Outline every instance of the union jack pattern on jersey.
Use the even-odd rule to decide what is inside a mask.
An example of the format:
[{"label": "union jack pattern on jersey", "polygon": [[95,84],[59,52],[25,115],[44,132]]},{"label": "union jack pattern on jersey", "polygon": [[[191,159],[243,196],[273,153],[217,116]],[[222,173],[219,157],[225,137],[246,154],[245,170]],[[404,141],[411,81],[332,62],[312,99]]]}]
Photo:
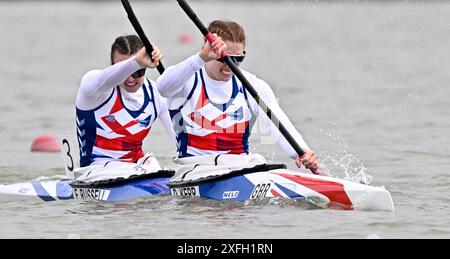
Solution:
[{"label": "union jack pattern on jersey", "polygon": [[148,134],[154,121],[157,119],[157,111],[155,103],[155,96],[151,82],[147,80],[148,86],[144,84],[142,87],[144,92],[144,102],[141,109],[137,111],[129,110],[124,104],[119,85],[114,89],[111,95],[105,102],[95,109],[86,111],[77,108],[77,132],[80,151],[80,166],[82,167],[90,165],[94,163],[103,163],[113,160],[117,160],[127,162],[135,162],[144,155],[142,148],[142,141]]},{"label": "union jack pattern on jersey", "polygon": [[[256,115],[254,114],[248,101],[247,93],[242,85],[238,85],[235,75],[232,79],[233,85],[233,89],[231,97],[228,102],[221,104],[217,104],[210,100],[205,83],[202,70],[195,73],[195,80],[193,88],[184,103],[178,108],[169,110],[177,137],[178,155],[182,157],[196,156],[212,154],[240,154],[249,153],[249,138],[252,127],[256,119]],[[174,106],[175,100],[169,99],[169,108]]]}]

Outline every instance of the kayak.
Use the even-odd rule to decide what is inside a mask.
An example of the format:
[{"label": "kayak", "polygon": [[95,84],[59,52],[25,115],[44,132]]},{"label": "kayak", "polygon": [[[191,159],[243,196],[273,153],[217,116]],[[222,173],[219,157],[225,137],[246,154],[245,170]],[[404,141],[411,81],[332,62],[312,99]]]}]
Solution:
[{"label": "kayak", "polygon": [[329,208],[349,210],[373,210],[394,211],[394,206],[391,195],[385,188],[370,186],[336,178],[314,175],[281,168],[278,166],[253,168],[253,171],[238,171],[226,176],[214,176],[195,181],[191,181],[179,183],[170,181],[172,177],[145,177],[138,179],[130,179],[107,184],[87,185],[77,185],[71,180],[36,181],[6,185],[0,185],[0,197],[6,198],[28,198],[33,197],[47,202],[51,201],[75,199],[82,200],[94,200],[110,202],[116,202],[157,195],[192,196],[221,201],[235,201],[242,202],[267,198],[298,199],[303,199],[322,208]]},{"label": "kayak", "polygon": [[0,198],[28,198],[32,197],[45,201],[67,200],[71,199],[113,202],[125,201],[137,198],[159,195],[172,195],[178,197],[198,197],[211,200],[244,202],[268,199],[302,200],[321,208],[329,208],[347,210],[372,210],[395,211],[391,195],[384,187],[371,186],[337,178],[301,172],[287,169],[284,164],[269,164],[260,154],[251,155],[219,155],[174,159],[176,165],[175,170],[163,170],[155,158],[146,160],[152,163],[145,165],[127,163],[113,162],[103,165],[75,169],[76,178],[72,179],[44,181],[36,181],[4,185],[0,185]]},{"label": "kayak", "polygon": [[73,180],[34,181],[7,185],[0,185],[0,196],[7,200],[13,197],[17,199],[24,198],[29,199],[34,198],[48,202],[52,201],[76,199],[81,200],[95,200],[111,202],[125,201],[141,197],[151,196],[163,194],[169,194],[169,189],[167,184],[171,177],[152,177],[126,181],[108,185],[86,186],[77,186],[72,185]]},{"label": "kayak", "polygon": [[279,165],[255,167],[244,171],[237,171],[225,176],[221,175],[188,181],[176,182],[169,182],[170,191],[172,196],[193,196],[220,201],[236,201],[241,202],[265,199],[298,199],[309,203],[315,205],[320,208],[329,208],[347,210],[370,210],[395,211],[391,194],[383,187],[376,187],[331,177],[310,174],[286,169]]},{"label": "kayak", "polygon": [[112,161],[102,165],[94,165],[86,167],[73,169],[66,173],[68,179],[43,181],[35,181],[5,185],[0,185],[0,198],[8,199],[15,198],[36,198],[47,202],[51,201],[76,199],[79,200],[94,200],[110,202],[124,201],[142,197],[151,196],[170,193],[167,184],[175,172],[171,170],[162,169],[155,157],[146,157],[146,164],[127,163],[116,161]]}]

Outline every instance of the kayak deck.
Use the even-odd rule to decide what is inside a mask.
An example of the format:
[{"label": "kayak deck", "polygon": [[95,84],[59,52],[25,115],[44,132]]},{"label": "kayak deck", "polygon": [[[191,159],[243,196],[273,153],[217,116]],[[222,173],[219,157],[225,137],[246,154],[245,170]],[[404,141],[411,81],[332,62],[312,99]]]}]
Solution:
[{"label": "kayak deck", "polygon": [[202,182],[193,182],[177,185],[170,182],[171,177],[166,177],[147,179],[135,179],[118,185],[107,187],[72,187],[69,180],[37,181],[5,185],[0,185],[0,197],[4,198],[13,196],[17,198],[27,198],[34,197],[44,201],[66,200],[70,199],[91,200],[97,200],[111,202],[124,201],[142,197],[164,194],[170,194],[174,196],[193,196],[220,201],[236,201],[243,202],[249,200],[253,200],[269,198],[277,198],[292,199],[303,198],[323,208],[328,208],[350,210],[373,210],[394,211],[394,205],[390,193],[382,187],[374,187],[336,178],[315,175],[284,169],[276,169],[271,171],[249,173],[216,179],[212,179]]}]

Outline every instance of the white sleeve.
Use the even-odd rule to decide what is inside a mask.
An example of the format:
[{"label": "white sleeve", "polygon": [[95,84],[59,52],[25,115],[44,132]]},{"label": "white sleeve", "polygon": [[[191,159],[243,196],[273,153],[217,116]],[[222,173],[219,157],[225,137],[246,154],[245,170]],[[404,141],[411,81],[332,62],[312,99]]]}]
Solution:
[{"label": "white sleeve", "polygon": [[[309,149],[308,145],[307,145],[302,136],[296,129],[288,117],[280,107],[272,90],[268,84],[262,80],[258,79],[254,76],[253,84],[257,89],[260,96],[266,103],[272,111],[272,113],[276,115],[280,121],[286,128],[302,149]],[[299,156],[286,139],[280,132],[278,128],[271,120],[267,115],[256,102],[252,97],[253,105],[257,107],[257,111],[258,117],[262,119],[263,124],[268,127],[271,135],[283,149],[287,155],[294,159],[295,159]]]},{"label": "white sleeve", "polygon": [[133,56],[130,59],[117,63],[103,70],[94,70],[87,73],[82,78],[77,98],[77,107],[84,110],[94,109],[108,98],[114,88],[115,87],[124,81],[133,73],[141,68]]},{"label": "white sleeve", "polygon": [[193,76],[205,63],[200,57],[198,53],[176,65],[170,67],[158,78],[157,82],[157,86],[159,91],[162,96],[168,98],[172,98],[181,94],[179,93],[185,92],[189,93],[191,89],[184,89],[185,86],[191,87],[187,83]]},{"label": "white sleeve", "polygon": [[159,117],[167,134],[174,146],[175,148],[177,145],[176,134],[174,130],[171,117],[168,109],[167,100],[163,97],[159,96],[160,110],[160,112]]}]

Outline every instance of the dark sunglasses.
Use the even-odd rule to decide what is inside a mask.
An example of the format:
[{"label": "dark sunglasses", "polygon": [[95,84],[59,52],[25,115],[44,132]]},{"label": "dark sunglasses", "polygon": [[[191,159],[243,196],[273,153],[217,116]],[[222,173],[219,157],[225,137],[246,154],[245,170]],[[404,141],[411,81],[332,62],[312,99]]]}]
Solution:
[{"label": "dark sunglasses", "polygon": [[[246,50],[245,52],[244,50],[243,55],[229,55],[227,56],[231,58],[231,59],[235,65],[240,65],[244,60],[246,56]],[[219,58],[221,59],[217,59],[217,61],[224,63],[226,62],[222,59],[224,58]]]},{"label": "dark sunglasses", "polygon": [[144,69],[141,69],[133,73],[131,76],[136,79],[144,76],[146,72],[146,68],[142,68]]}]

